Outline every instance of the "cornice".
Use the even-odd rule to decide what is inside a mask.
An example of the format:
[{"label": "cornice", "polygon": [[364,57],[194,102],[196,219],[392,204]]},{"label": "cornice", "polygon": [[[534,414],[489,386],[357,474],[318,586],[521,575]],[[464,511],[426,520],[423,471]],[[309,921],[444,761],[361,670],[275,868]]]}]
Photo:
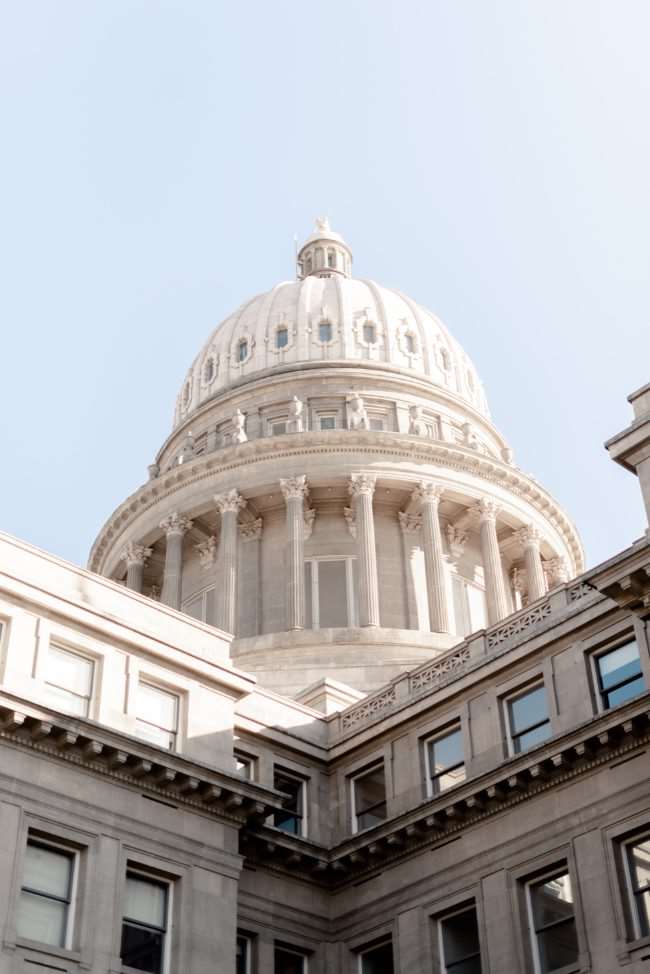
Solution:
[{"label": "cornice", "polygon": [[[188,486],[219,475],[242,471],[254,464],[266,461],[290,460],[317,455],[341,456],[347,454],[358,455],[361,449],[368,462],[378,459],[410,461],[417,460],[453,471],[474,476],[505,489],[526,501],[557,530],[573,558],[576,575],[583,570],[584,560],[582,547],[577,531],[559,505],[548,492],[521,471],[501,461],[454,444],[430,440],[406,434],[339,430],[323,432],[308,432],[261,438],[204,455],[189,463],[181,465],[142,486],[119,506],[104,525],[91,550],[89,561],[90,570],[100,573],[104,570],[108,554],[118,542],[122,548],[129,539],[124,534],[140,515],[164,501],[169,501]],[[422,479],[421,473],[413,478],[414,485]]]}]

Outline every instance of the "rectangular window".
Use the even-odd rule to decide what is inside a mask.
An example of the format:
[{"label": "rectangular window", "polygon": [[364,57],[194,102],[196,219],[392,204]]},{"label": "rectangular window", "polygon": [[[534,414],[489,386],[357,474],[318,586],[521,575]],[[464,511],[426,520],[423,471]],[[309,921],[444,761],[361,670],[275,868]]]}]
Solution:
[{"label": "rectangular window", "polygon": [[359,974],[394,974],[394,965],[392,941],[389,940],[363,951],[359,955]]},{"label": "rectangular window", "polygon": [[635,937],[645,937],[650,936],[650,836],[628,843],[626,849],[626,863],[635,933]]},{"label": "rectangular window", "polygon": [[351,778],[352,798],[352,813],[353,831],[356,832],[373,826],[385,820],[387,812],[386,803],[386,790],[384,764],[381,762]]},{"label": "rectangular window", "polygon": [[288,328],[281,328],[276,331],[276,348],[285,348],[288,344]]},{"label": "rectangular window", "polygon": [[428,792],[429,796],[437,794],[465,780],[465,771],[462,734],[460,726],[452,730],[425,741],[428,782]]},{"label": "rectangular window", "polygon": [[524,751],[549,738],[551,734],[551,728],[548,710],[546,690],[543,684],[514,695],[506,700],[507,716],[511,754],[515,754]]},{"label": "rectangular window", "polygon": [[71,937],[71,911],[76,853],[30,837],[26,845],[22,883],[17,913],[16,929],[18,937],[61,948],[69,948]]},{"label": "rectangular window", "polygon": [[178,727],[179,699],[177,695],[145,682],[139,682],[138,689],[136,732],[137,736],[157,745],[171,750],[175,749]]},{"label": "rectangular window", "polygon": [[288,772],[276,768],[274,772],[274,788],[290,796],[285,802],[283,810],[275,812],[273,816],[273,826],[294,835],[302,836],[306,835],[304,810],[305,806],[305,792],[306,784],[305,780]]},{"label": "rectangular window", "polygon": [[182,611],[193,618],[211,625],[215,625],[215,588],[213,587],[203,591],[186,602],[182,606]]},{"label": "rectangular window", "polygon": [[385,431],[385,422],[383,418],[374,417],[369,417],[369,427],[371,431]]},{"label": "rectangular window", "polygon": [[349,557],[340,559],[329,558],[309,559],[305,562],[306,620],[306,628],[342,628],[355,626],[357,617],[356,606],[356,558]]},{"label": "rectangular window", "polygon": [[452,575],[452,593],[455,622],[456,635],[465,636],[486,627],[485,594],[483,590],[458,575]]},{"label": "rectangular window", "polygon": [[253,780],[253,759],[236,751],[234,752],[235,768],[236,774],[244,780]]},{"label": "rectangular window", "polygon": [[333,416],[320,416],[320,430],[332,430],[336,429],[336,418]]},{"label": "rectangular window", "polygon": [[93,686],[94,663],[91,659],[58,646],[50,645],[48,649],[45,676],[48,696],[53,706],[82,717],[88,717]]},{"label": "rectangular window", "polygon": [[274,953],[274,974],[307,974],[307,959],[305,954],[287,947],[282,947],[276,946]]},{"label": "rectangular window", "polygon": [[368,344],[374,344],[376,341],[376,330],[374,324],[369,324],[367,323],[363,325],[363,340]]},{"label": "rectangular window", "polygon": [[169,904],[169,884],[133,871],[129,870],[126,877],[125,902],[123,918],[120,956],[124,965],[149,974],[163,974],[167,947],[168,914]]},{"label": "rectangular window", "polygon": [[481,974],[481,963],[479,933],[476,909],[472,906],[455,912],[443,917],[438,922],[439,938],[443,974]]},{"label": "rectangular window", "polygon": [[330,343],[332,340],[332,327],[331,323],[327,322],[321,322],[319,325],[319,341],[323,343]]},{"label": "rectangular window", "polygon": [[236,943],[236,963],[235,974],[251,974],[252,966],[252,944],[250,938],[243,935],[238,935]]},{"label": "rectangular window", "polygon": [[635,639],[623,645],[594,657],[600,704],[600,710],[607,710],[620,704],[645,690],[645,682],[642,675],[638,646]]},{"label": "rectangular window", "polygon": [[579,951],[575,918],[575,911],[571,880],[568,871],[565,869],[539,880],[529,883],[527,887],[532,946],[537,974],[550,974],[576,962],[579,955]]},{"label": "rectangular window", "polygon": [[279,421],[270,423],[271,431],[271,436],[283,435],[287,432],[287,425],[286,421]]}]

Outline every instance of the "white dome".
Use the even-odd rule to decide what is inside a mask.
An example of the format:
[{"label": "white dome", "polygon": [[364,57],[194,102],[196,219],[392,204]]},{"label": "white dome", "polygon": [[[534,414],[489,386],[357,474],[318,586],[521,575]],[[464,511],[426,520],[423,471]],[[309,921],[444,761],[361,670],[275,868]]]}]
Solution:
[{"label": "white dome", "polygon": [[[307,254],[307,270],[301,259],[299,266],[302,279],[282,283],[248,301],[215,329],[189,370],[177,400],[174,427],[184,422],[197,408],[212,397],[272,369],[307,363],[367,362],[423,378],[454,393],[488,418],[489,414],[483,386],[470,359],[435,315],[400,292],[369,281],[349,277],[349,250],[339,236],[328,230],[326,234],[313,234],[300,251],[299,260]],[[340,240],[344,250],[328,251],[328,241]],[[332,264],[327,266],[329,252]]]}]

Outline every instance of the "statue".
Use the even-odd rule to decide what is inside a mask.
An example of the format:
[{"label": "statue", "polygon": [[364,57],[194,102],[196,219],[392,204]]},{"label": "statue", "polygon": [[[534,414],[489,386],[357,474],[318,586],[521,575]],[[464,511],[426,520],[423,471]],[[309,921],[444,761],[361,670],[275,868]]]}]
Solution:
[{"label": "statue", "polygon": [[302,433],[304,428],[302,415],[303,409],[303,403],[295,394],[289,405],[289,413],[287,423],[287,433]]},{"label": "statue", "polygon": [[248,438],[245,430],[246,416],[240,409],[237,409],[232,419],[233,430],[231,436],[231,442],[235,445],[246,442]]},{"label": "statue", "polygon": [[363,400],[358,393],[353,392],[349,400],[348,425],[349,430],[369,430],[369,424],[367,412]]},{"label": "statue", "polygon": [[409,434],[417,436],[426,436],[427,434],[426,424],[422,418],[422,407],[418,405],[412,405],[409,410],[410,419],[409,426]]}]

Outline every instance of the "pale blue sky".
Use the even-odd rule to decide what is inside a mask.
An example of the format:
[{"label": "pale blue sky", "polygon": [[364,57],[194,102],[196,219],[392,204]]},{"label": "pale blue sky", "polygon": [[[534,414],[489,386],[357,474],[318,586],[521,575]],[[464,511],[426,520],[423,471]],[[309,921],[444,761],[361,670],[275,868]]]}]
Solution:
[{"label": "pale blue sky", "polygon": [[83,565],[94,537],[111,510],[146,478],[146,467],[170,429],[174,399],[188,365],[212,328],[245,298],[293,275],[293,234],[308,235],[315,215],[325,212],[353,246],[356,273],[405,291],[440,315],[473,358],[485,383],[494,419],[513,445],[517,460],[563,502],[582,534],[591,565],[639,538],[645,524],[638,485],[608,459],[601,443],[631,419],[626,395],[650,379],[650,244],[649,5],[646,0],[331,0],[327,3],[118,0],[5,0],[0,6],[0,230],[2,365],[0,388],[1,528]]}]

